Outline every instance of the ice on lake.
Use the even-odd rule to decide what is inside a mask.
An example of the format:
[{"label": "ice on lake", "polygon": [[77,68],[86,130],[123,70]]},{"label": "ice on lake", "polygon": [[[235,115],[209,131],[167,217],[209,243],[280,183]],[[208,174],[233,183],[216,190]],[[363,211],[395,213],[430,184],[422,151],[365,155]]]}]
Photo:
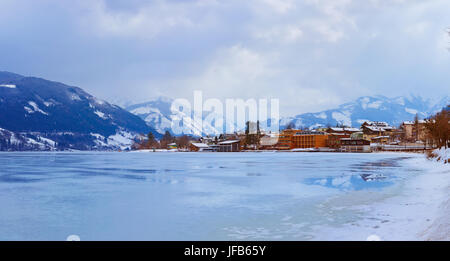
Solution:
[{"label": "ice on lake", "polygon": [[23,153],[0,153],[0,240],[64,240],[71,235],[77,235],[83,240],[303,240],[316,239],[320,234],[320,227],[337,227],[355,222],[364,217],[365,213],[352,207],[356,205],[368,204],[396,194],[401,189],[403,182],[419,171],[403,163],[415,155],[407,154],[382,153],[362,154],[328,153],[95,153]]}]

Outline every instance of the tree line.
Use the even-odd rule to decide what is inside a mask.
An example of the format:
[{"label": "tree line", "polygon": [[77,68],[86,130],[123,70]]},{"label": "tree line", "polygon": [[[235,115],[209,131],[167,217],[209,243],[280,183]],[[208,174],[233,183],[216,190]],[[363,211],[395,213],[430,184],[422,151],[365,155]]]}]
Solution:
[{"label": "tree line", "polygon": [[447,148],[450,146],[450,129],[449,125],[450,119],[450,105],[446,105],[448,106],[439,112],[425,120],[425,128],[427,129],[429,137],[438,148],[442,147]]},{"label": "tree line", "polygon": [[169,131],[166,131],[162,138],[158,141],[152,132],[149,132],[146,137],[147,138],[133,144],[133,149],[138,149],[136,150],[145,149],[167,149],[169,144],[175,143],[178,147],[176,148],[187,149],[192,139],[190,136],[184,135],[180,136],[176,136],[172,135]]}]

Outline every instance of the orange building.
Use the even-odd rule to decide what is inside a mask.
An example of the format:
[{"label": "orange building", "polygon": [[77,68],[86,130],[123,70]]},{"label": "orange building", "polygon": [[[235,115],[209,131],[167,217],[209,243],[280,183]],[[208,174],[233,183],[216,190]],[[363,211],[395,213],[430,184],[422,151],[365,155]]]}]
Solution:
[{"label": "orange building", "polygon": [[276,148],[280,150],[288,150],[293,148],[293,144],[292,143],[293,137],[296,133],[300,133],[301,131],[302,130],[291,129],[288,129],[284,130],[279,134],[278,141]]},{"label": "orange building", "polygon": [[292,139],[291,148],[312,148],[327,147],[327,140],[329,135],[323,132],[317,131],[304,131],[302,132],[298,132],[292,136]]}]

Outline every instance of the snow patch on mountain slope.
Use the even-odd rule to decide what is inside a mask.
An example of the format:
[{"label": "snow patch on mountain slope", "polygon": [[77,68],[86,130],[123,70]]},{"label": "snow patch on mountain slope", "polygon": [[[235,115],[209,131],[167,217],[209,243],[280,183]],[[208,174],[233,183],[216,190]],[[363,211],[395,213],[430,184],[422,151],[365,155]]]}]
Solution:
[{"label": "snow patch on mountain slope", "polygon": [[11,88],[12,89],[16,88],[16,85],[12,84],[0,84],[0,87],[7,88]]},{"label": "snow patch on mountain slope", "polygon": [[95,103],[101,105],[105,104],[106,102],[102,100],[95,98],[94,99]]},{"label": "snow patch on mountain slope", "polygon": [[367,108],[379,109],[383,103],[383,101],[376,101],[374,102],[373,102],[367,105]]},{"label": "snow patch on mountain slope", "polygon": [[145,114],[156,113],[160,114],[160,112],[157,108],[147,107],[140,107],[130,111],[131,113],[139,115],[140,114]]},{"label": "snow patch on mountain slope", "polygon": [[56,104],[51,101],[44,101],[43,104],[47,107],[49,107],[54,105]]},{"label": "snow patch on mountain slope", "polygon": [[341,112],[334,112],[332,113],[332,117],[338,122],[346,126],[350,126],[352,125],[351,116],[350,118],[351,114],[349,111],[345,111]]},{"label": "snow patch on mountain slope", "polygon": [[414,109],[409,108],[405,108],[405,111],[411,114],[415,114],[414,115],[418,113],[418,111]]},{"label": "snow patch on mountain slope", "polygon": [[364,109],[366,109],[370,100],[368,97],[363,97],[361,100],[361,107]]},{"label": "snow patch on mountain slope", "polygon": [[125,131],[121,131],[113,135],[109,136],[107,139],[107,143],[108,145],[117,147],[123,150],[131,149],[131,146],[135,137],[135,135],[129,132]]},{"label": "snow patch on mountain slope", "polygon": [[74,101],[81,101],[81,100],[80,96],[74,93],[69,93],[69,98]]},{"label": "snow patch on mountain slope", "polygon": [[109,117],[106,116],[105,113],[101,112],[97,110],[93,112],[99,117],[105,120],[109,118]]},{"label": "snow patch on mountain slope", "polygon": [[56,147],[57,143],[54,141],[50,139],[39,136],[38,138],[40,142],[44,143],[45,144],[49,145],[53,147]]},{"label": "snow patch on mountain slope", "polygon": [[399,97],[395,99],[395,103],[396,102],[399,104],[404,106],[405,104],[405,98],[403,97]]},{"label": "snow patch on mountain slope", "polygon": [[327,117],[327,115],[323,112],[321,113],[315,114],[315,117],[323,119],[326,119]]},{"label": "snow patch on mountain slope", "polygon": [[28,103],[32,108],[25,106],[24,107],[24,108],[27,112],[31,114],[32,113],[38,112],[43,114],[45,115],[49,115],[48,113],[40,109],[36,103],[32,101],[29,101]]}]

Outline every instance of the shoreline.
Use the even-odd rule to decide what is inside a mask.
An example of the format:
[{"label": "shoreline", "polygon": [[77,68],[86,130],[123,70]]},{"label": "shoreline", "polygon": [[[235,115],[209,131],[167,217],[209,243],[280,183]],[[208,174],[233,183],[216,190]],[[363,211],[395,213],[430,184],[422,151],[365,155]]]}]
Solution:
[{"label": "shoreline", "polygon": [[[450,191],[450,165],[427,159],[425,155],[407,159],[405,163],[411,170],[412,176],[390,192],[390,196],[382,196],[378,199],[368,204],[357,203],[349,208],[361,214],[356,222],[348,223],[338,227],[331,227],[317,228],[318,240],[348,240],[352,241],[369,240],[370,235],[377,240],[390,241],[429,241],[450,240]],[[341,199],[334,199],[336,203]],[[421,173],[412,174],[416,171]],[[355,197],[354,193],[351,197]]]}]

